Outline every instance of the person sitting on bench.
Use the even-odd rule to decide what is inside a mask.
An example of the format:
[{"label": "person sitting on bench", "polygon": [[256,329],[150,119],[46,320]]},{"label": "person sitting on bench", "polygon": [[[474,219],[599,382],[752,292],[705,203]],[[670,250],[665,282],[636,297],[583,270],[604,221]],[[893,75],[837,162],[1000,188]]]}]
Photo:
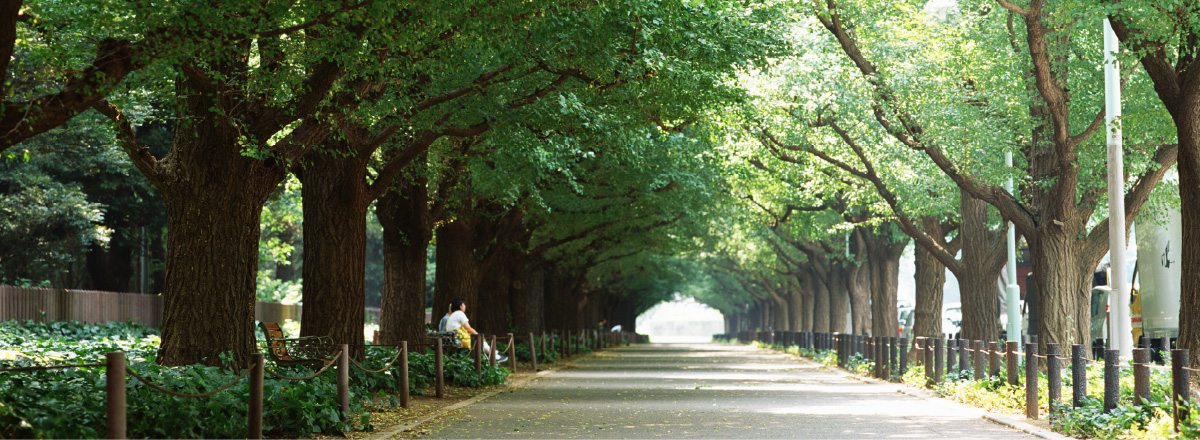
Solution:
[{"label": "person sitting on bench", "polygon": [[[454,298],[450,304],[451,313],[446,322],[446,331],[457,331],[460,327],[465,329],[468,334],[474,335],[479,333],[471,327],[468,319],[465,313],[466,307],[465,299],[461,298]],[[498,363],[508,360],[507,356],[497,353],[495,361]],[[491,350],[487,342],[483,342],[482,349],[486,357]]]}]

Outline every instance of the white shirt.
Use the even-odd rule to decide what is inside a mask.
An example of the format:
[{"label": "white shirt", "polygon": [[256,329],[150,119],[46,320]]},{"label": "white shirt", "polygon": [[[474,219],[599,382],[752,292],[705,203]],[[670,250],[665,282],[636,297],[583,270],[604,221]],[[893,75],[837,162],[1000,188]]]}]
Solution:
[{"label": "white shirt", "polygon": [[459,310],[452,313],[446,323],[446,331],[454,331],[461,327],[465,324],[469,322],[469,320],[463,311]]}]

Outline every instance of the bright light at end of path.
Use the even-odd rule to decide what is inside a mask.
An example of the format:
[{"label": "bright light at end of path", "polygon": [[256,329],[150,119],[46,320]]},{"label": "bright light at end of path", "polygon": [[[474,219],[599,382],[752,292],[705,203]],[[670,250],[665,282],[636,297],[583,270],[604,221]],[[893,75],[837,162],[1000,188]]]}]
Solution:
[{"label": "bright light at end of path", "polygon": [[639,333],[648,335],[651,343],[694,343],[711,342],[713,334],[725,333],[723,315],[718,311],[697,302],[692,298],[681,298],[677,296],[673,301],[660,303],[639,316],[636,321],[636,328]]}]

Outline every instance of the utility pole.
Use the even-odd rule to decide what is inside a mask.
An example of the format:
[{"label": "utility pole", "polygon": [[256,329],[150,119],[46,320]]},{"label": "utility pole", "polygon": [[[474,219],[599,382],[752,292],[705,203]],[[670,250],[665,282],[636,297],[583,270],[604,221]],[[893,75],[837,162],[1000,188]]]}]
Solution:
[{"label": "utility pole", "polygon": [[1120,358],[1132,359],[1132,339],[1129,304],[1130,300],[1130,293],[1127,287],[1125,226],[1123,154],[1123,141],[1119,118],[1121,114],[1121,98],[1119,68],[1115,55],[1119,50],[1119,42],[1111,27],[1110,21],[1106,17],[1103,22],[1104,38],[1104,66],[1108,172],[1110,267],[1109,285],[1113,296],[1110,328],[1109,341],[1110,349],[1119,350]]}]

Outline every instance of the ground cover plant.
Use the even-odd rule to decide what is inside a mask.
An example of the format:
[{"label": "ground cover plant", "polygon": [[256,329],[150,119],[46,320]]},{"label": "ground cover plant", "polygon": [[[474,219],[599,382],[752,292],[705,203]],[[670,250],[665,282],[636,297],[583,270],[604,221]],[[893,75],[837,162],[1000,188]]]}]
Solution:
[{"label": "ground cover plant", "polygon": [[[168,368],[154,363],[159,341],[155,328],[126,323],[90,324],[74,322],[39,323],[30,321],[0,321],[0,342],[4,346],[0,369],[57,365],[103,364],[106,352],[125,351],[130,368],[154,384],[180,393],[210,392],[234,380],[240,374],[221,367],[198,365]],[[83,367],[70,369],[0,372],[0,438],[96,438],[104,435],[106,420],[104,367]],[[371,424],[362,399],[397,390],[398,362],[383,373],[371,374],[352,367],[350,423],[341,421],[335,375],[328,373],[303,381],[282,380],[269,374],[264,377],[264,429],[268,436],[307,437],[318,434],[339,435],[352,428],[371,429]],[[235,438],[247,436],[248,380],[242,379],[224,391],[199,399],[175,397],[152,389],[130,376],[127,380],[127,434],[132,438]],[[446,362],[447,379],[455,385],[473,387],[505,383],[508,370],[488,367],[479,375],[466,358]],[[410,385],[418,394],[434,381],[432,352],[410,354]],[[364,367],[376,369],[395,357],[395,351],[368,349]],[[304,368],[288,369],[267,365],[284,375],[305,377],[312,372]]]}]

